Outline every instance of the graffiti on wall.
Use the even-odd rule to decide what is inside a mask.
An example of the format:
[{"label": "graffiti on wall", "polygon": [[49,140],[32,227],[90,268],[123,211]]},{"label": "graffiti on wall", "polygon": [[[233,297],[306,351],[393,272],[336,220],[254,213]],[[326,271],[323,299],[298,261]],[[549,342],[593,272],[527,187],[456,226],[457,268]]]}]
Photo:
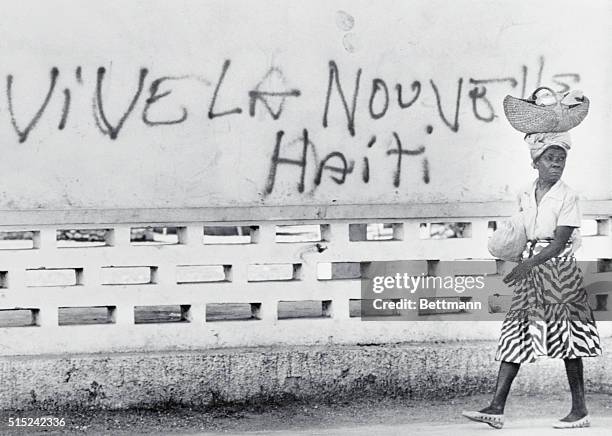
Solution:
[{"label": "graffiti on wall", "polygon": [[[419,170],[422,183],[428,184],[432,177],[425,145],[411,144],[405,133],[390,130],[384,137],[364,132],[358,120],[366,119],[374,123],[403,111],[432,110],[442,126],[452,133],[458,133],[466,116],[486,124],[500,117],[489,97],[491,90],[509,92],[526,97],[528,81],[539,86],[544,80],[545,60],[541,55],[534,68],[523,64],[517,75],[502,77],[458,77],[441,84],[437,78],[414,78],[404,83],[380,77],[365,80],[363,67],[343,72],[333,59],[325,65],[327,81],[321,88],[320,107],[307,109],[320,111],[320,125],[302,126],[291,135],[282,124],[283,114],[288,111],[305,109],[298,106],[303,90],[288,85],[282,69],[277,66],[268,69],[254,87],[246,92],[246,105],[242,106],[225,98],[224,89],[237,86],[232,81],[232,62],[229,58],[222,63],[216,80],[208,80],[194,74],[152,77],[148,68],[141,68],[136,72],[134,88],[124,97],[121,111],[109,110],[106,103],[109,86],[106,67],[98,67],[86,81],[84,68],[79,66],[70,72],[54,67],[50,69],[44,93],[35,107],[17,112],[19,90],[27,89],[29,85],[21,81],[17,75],[8,74],[5,81],[8,112],[16,141],[26,144],[40,123],[55,123],[59,132],[70,128],[71,113],[85,110],[91,114],[92,125],[112,142],[119,139],[126,122],[139,123],[143,128],[154,129],[180,125],[195,117],[186,106],[179,105],[169,118],[155,117],[151,112],[173,93],[173,83],[190,81],[202,83],[214,90],[207,102],[207,119],[195,121],[213,123],[222,117],[255,117],[261,113],[267,114],[265,119],[280,124],[270,142],[269,167],[264,189],[265,194],[271,194],[276,187],[280,168],[291,168],[297,192],[304,193],[307,184],[315,189],[325,180],[342,186],[349,177],[357,177],[365,184],[370,183],[373,166],[367,150],[384,147],[383,155],[392,163],[393,170],[388,179],[390,186],[401,187],[403,170],[407,162],[413,162]],[[368,138],[363,145],[363,157],[348,156],[340,150],[326,150],[324,155],[317,152],[313,131],[332,127],[344,129],[348,140],[355,140],[357,132]],[[580,74],[573,72],[560,72],[546,76],[546,83],[552,83],[558,92],[566,91],[580,82]],[[92,95],[90,108],[74,107],[73,94],[78,87]],[[59,113],[51,113],[50,103],[58,98],[61,102]],[[435,107],[416,104],[427,96],[435,101]],[[434,133],[433,122],[421,127],[428,136]],[[307,174],[313,174],[312,180],[306,180]],[[445,94],[441,89],[454,89]],[[292,154],[286,151],[291,146]],[[296,144],[299,152],[295,155]]]}]

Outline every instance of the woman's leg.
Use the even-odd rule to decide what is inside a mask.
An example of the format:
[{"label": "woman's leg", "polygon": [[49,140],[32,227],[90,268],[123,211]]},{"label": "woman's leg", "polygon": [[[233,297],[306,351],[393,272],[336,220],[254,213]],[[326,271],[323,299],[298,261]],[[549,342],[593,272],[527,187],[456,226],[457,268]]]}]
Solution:
[{"label": "woman's leg", "polygon": [[503,414],[507,398],[513,381],[517,374],[520,367],[520,363],[515,363],[502,361],[500,365],[494,397],[491,403],[487,408],[480,410],[481,413],[498,414]]},{"label": "woman's leg", "polygon": [[575,358],[573,359],[564,359],[567,377],[569,382],[572,399],[572,407],[570,413],[560,421],[572,422],[582,418],[588,414],[585,401],[585,394],[583,372],[583,363],[581,358]]}]

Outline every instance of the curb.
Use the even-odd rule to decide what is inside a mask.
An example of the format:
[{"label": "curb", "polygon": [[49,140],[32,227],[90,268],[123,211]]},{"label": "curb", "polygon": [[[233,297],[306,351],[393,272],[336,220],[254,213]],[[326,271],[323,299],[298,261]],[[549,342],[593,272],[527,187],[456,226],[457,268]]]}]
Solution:
[{"label": "curb", "polygon": [[[330,401],[382,396],[412,399],[436,399],[490,392],[494,387],[498,364],[493,359],[497,343],[491,341],[459,341],[361,346],[349,345],[239,348],[183,352],[145,353],[118,353],[107,355],[33,356],[0,357],[0,409],[73,409],[94,407],[114,409],[169,406],[207,407],[230,403],[305,400]],[[548,394],[568,391],[563,362],[559,359],[543,359],[534,364],[524,364],[513,386],[513,394]],[[585,358],[585,377],[588,392],[609,392],[612,385],[612,356],[605,354],[597,358]],[[605,351],[612,346],[612,337],[601,340]]]}]

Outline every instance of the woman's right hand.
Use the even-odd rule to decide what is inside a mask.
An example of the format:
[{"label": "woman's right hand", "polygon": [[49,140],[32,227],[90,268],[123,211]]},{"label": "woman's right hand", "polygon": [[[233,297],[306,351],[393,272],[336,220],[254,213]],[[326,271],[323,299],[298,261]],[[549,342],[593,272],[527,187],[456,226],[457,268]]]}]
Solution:
[{"label": "woman's right hand", "polygon": [[503,282],[508,285],[515,285],[526,277],[528,272],[536,265],[532,265],[531,259],[527,259],[515,266],[509,274],[504,277]]}]

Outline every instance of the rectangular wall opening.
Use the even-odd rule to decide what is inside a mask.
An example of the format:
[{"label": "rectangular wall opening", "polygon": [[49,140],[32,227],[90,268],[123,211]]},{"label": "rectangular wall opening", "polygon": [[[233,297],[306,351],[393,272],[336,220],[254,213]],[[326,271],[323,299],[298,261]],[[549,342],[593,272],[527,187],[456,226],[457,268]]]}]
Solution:
[{"label": "rectangular wall opening", "polygon": [[301,264],[250,264],[248,267],[248,282],[271,281],[283,281],[300,280]]},{"label": "rectangular wall opening", "polygon": [[612,272],[612,259],[597,259],[597,271],[598,273],[607,272]]},{"label": "rectangular wall opening", "polygon": [[56,232],[56,243],[58,248],[69,248],[92,247],[108,246],[112,245],[113,230],[109,229],[58,229]]},{"label": "rectangular wall opening", "polygon": [[419,227],[419,235],[420,239],[441,239],[464,238],[472,238],[472,226],[470,222],[436,222],[434,223],[421,223]]},{"label": "rectangular wall opening", "polygon": [[27,287],[54,287],[77,286],[82,284],[83,272],[83,268],[38,268],[36,269],[26,269],[25,283]]},{"label": "rectangular wall opening", "polygon": [[596,220],[597,226],[597,234],[600,236],[609,236],[611,231],[612,221],[612,219],[608,218],[604,219],[598,219]]},{"label": "rectangular wall opening", "polygon": [[[401,311],[398,309],[377,309],[373,307],[374,301],[373,299],[349,299],[349,317],[353,318],[358,317],[390,317],[401,316]],[[401,300],[399,299],[388,299],[389,301],[398,302]]]},{"label": "rectangular wall opening", "polygon": [[208,303],[206,306],[206,322],[227,321],[240,321],[257,320],[261,319],[261,303]]},{"label": "rectangular wall opening", "polygon": [[178,323],[185,322],[190,322],[190,305],[157,305],[153,306],[134,306],[134,324]]},{"label": "rectangular wall opening", "polygon": [[114,311],[116,310],[116,306],[84,306],[82,307],[58,307],[58,320],[60,326],[75,325],[114,324]]},{"label": "rectangular wall opening", "polygon": [[595,302],[596,308],[595,306],[594,311],[607,311],[608,309],[608,294],[598,294],[596,295],[595,296]]},{"label": "rectangular wall opening", "polygon": [[487,226],[487,236],[490,237],[494,234],[493,233],[497,230],[497,221],[488,221]]},{"label": "rectangular wall opening", "polygon": [[581,220],[580,234],[584,237],[597,236],[606,236],[610,235],[610,219],[606,218],[602,218],[598,219],[585,219]]},{"label": "rectangular wall opening", "polygon": [[369,265],[369,262],[321,262],[317,264],[317,280],[335,280],[358,279],[362,278],[364,269]]},{"label": "rectangular wall opening", "polygon": [[2,231],[0,234],[0,250],[22,250],[38,248],[40,239],[38,231]]},{"label": "rectangular wall opening", "polygon": [[101,283],[104,285],[128,285],[151,284],[156,283],[156,277],[157,267],[147,266],[106,266],[101,268]]},{"label": "rectangular wall opening", "polygon": [[580,233],[582,237],[597,236],[598,234],[597,221],[594,219],[582,219],[581,222]]},{"label": "rectangular wall opening", "polygon": [[278,319],[318,318],[331,318],[331,308],[332,300],[302,300],[300,301],[279,301],[277,311]]},{"label": "rectangular wall opening", "polygon": [[231,265],[177,265],[176,270],[177,284],[203,283],[212,282],[230,282],[232,277],[231,274],[232,269]]},{"label": "rectangular wall opening", "polygon": [[27,327],[36,326],[39,312],[39,309],[29,308],[15,308],[13,309],[0,309],[0,328],[7,327]]},{"label": "rectangular wall opening", "polygon": [[180,227],[136,227],[130,229],[130,241],[132,245],[152,245],[156,246],[159,245],[175,245],[181,242],[179,237],[184,228]]},{"label": "rectangular wall opening", "polygon": [[349,224],[349,240],[354,242],[359,241],[395,241],[403,239],[403,225],[400,223],[357,223],[355,224]]},{"label": "rectangular wall opening", "polygon": [[314,242],[329,241],[329,225],[279,225],[275,227],[275,242],[280,243]]},{"label": "rectangular wall opening", "polygon": [[204,236],[203,240],[204,244],[249,244],[258,242],[259,232],[259,226],[204,226]]}]

